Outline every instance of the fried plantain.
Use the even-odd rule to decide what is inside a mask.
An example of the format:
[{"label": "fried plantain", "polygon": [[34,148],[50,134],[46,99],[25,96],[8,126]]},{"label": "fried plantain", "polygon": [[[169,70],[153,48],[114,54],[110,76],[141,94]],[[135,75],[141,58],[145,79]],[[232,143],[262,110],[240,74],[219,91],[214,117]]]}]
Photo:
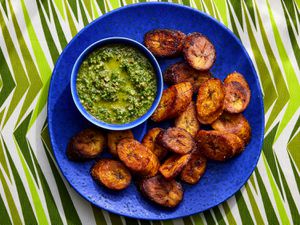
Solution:
[{"label": "fried plantain", "polygon": [[199,151],[197,150],[195,151],[194,151],[190,154],[191,156],[189,161],[185,167],[183,169],[180,175],[181,180],[187,183],[192,184],[196,184],[200,179],[203,175],[206,169],[207,161],[206,157]]},{"label": "fried plantain", "polygon": [[250,101],[251,93],[249,86],[243,75],[237,72],[228,75],[224,81],[225,95],[224,106],[225,104],[225,110],[232,113],[239,113],[244,111],[247,107]]},{"label": "fried plantain", "polygon": [[204,154],[207,158],[214,160],[220,161],[224,161],[243,151],[244,147],[244,143],[243,142],[238,136],[234,134],[217,131],[211,131],[201,130],[197,133],[196,138],[198,150]]},{"label": "fried plantain", "polygon": [[123,139],[118,143],[117,148],[118,155],[121,161],[133,172],[138,175],[143,176],[154,176],[158,171],[159,166],[160,166],[158,158],[156,157],[154,153],[137,141],[133,139]]},{"label": "fried plantain", "polygon": [[193,84],[193,90],[194,94],[197,94],[199,90],[200,85],[211,78],[212,78],[212,74],[208,71],[199,71],[199,74],[196,78],[195,76],[195,80]]},{"label": "fried plantain", "polygon": [[145,34],[144,39],[144,43],[147,48],[156,56],[161,57],[173,57],[177,56],[181,53],[183,45],[183,42],[186,35],[180,31],[176,30],[166,29],[157,29],[149,31]]},{"label": "fried plantain", "polygon": [[209,70],[213,65],[215,61],[216,57],[216,53],[214,45],[211,43],[209,39],[202,34],[197,32],[195,32],[186,36],[184,43],[183,48],[184,57],[189,64],[189,65],[195,69],[204,71],[205,70]]},{"label": "fried plantain", "polygon": [[159,170],[162,175],[167,179],[169,180],[174,178],[181,172],[184,167],[188,162],[190,158],[190,154],[181,155],[175,154],[170,157],[160,166]]},{"label": "fried plantain", "polygon": [[181,128],[173,127],[174,128],[169,128],[165,131],[160,133],[157,138],[158,143],[162,146],[166,148],[175,153],[183,155],[188,153],[194,148],[195,144],[195,143],[192,136],[185,130]]},{"label": "fried plantain", "polygon": [[129,185],[131,181],[131,175],[129,171],[124,165],[124,164],[118,161],[110,159],[101,159],[96,164],[95,163],[91,169],[91,175],[94,179],[108,188],[114,190],[122,190],[129,186]]},{"label": "fried plantain", "polygon": [[159,128],[152,128],[152,129],[148,131],[148,132],[144,137],[142,141],[142,143],[145,147],[149,149],[157,156],[159,160],[162,160],[166,155],[168,151],[168,150],[161,146],[156,143],[156,139],[159,133],[163,131],[163,129]]},{"label": "fried plantain", "polygon": [[124,130],[122,131],[109,131],[107,137],[108,141],[108,145],[109,151],[112,155],[117,156],[118,156],[117,149],[117,145],[119,141],[126,138],[133,139],[134,139],[134,136],[131,130]]},{"label": "fried plantain", "polygon": [[163,177],[160,175],[146,179],[141,182],[140,188],[143,194],[147,197],[152,201],[162,206],[170,208],[175,207],[182,201],[183,197],[183,189],[180,183],[175,181],[176,180],[167,180]]},{"label": "fried plantain", "polygon": [[171,114],[175,100],[176,100],[177,92],[176,88],[173,86],[170,87],[164,90],[159,104],[154,113],[152,114],[151,119],[156,122],[160,122],[169,118],[170,113]]},{"label": "fried plantain", "polygon": [[197,118],[197,114],[196,110],[195,103],[192,101],[184,112],[180,114],[180,116],[176,118],[175,123],[175,127],[183,128],[184,129],[189,132],[194,138],[197,132],[200,128],[200,124]]},{"label": "fried plantain", "polygon": [[192,100],[193,91],[192,86],[190,82],[184,82],[174,85],[175,88],[177,93],[176,98],[174,104],[172,108],[172,113],[168,116],[171,118],[177,117],[179,115],[186,110],[186,109]]},{"label": "fried plantain", "polygon": [[247,120],[241,113],[237,114],[227,113],[229,112],[225,112],[212,124],[212,128],[219,131],[224,132],[232,133],[236,135],[241,138],[244,142],[246,144],[248,143],[251,137],[251,128]]},{"label": "fried plantain", "polygon": [[69,159],[75,161],[82,161],[95,158],[100,154],[102,153],[103,149],[106,144],[106,138],[103,133],[102,131],[92,128],[88,128],[78,133],[74,136],[71,139],[68,144],[66,152]]},{"label": "fried plantain", "polygon": [[201,84],[199,90],[196,103],[197,115],[198,120],[203,124],[210,124],[216,120],[222,113],[224,108],[224,100],[225,94],[224,89],[222,83],[219,79],[215,78],[213,78],[208,80]]}]

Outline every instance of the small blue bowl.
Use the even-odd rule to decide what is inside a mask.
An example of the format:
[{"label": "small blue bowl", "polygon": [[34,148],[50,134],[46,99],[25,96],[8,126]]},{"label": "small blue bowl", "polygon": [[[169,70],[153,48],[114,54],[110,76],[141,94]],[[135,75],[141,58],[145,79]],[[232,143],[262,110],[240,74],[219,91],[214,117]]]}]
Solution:
[{"label": "small blue bowl", "polygon": [[[163,82],[162,73],[159,65],[156,59],[152,53],[144,46],[138,42],[134,40],[128,38],[122,37],[109,37],[95,42],[89,46],[80,54],[75,63],[72,70],[70,82],[71,90],[72,97],[77,108],[84,117],[89,121],[95,125],[105,129],[112,130],[124,130],[129,129],[135,127],[139,125],[148,119],[153,113],[157,107],[161,98],[163,90]],[[76,86],[77,75],[81,65],[84,59],[94,50],[100,47],[104,46],[109,44],[124,44],[132,46],[141,51],[150,61],[154,69],[156,74],[157,86],[157,93],[153,103],[149,110],[143,115],[137,119],[128,123],[122,124],[111,124],[97,119],[88,112],[80,102],[79,95],[78,97]]]}]

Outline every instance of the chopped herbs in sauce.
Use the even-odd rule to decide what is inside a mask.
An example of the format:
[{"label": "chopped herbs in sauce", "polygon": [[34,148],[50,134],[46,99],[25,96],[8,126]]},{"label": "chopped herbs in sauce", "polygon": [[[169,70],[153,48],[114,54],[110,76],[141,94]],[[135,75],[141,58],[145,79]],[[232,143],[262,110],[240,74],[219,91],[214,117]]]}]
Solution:
[{"label": "chopped herbs in sauce", "polygon": [[149,60],[137,49],[128,45],[116,44],[112,44],[97,49],[87,56],[87,58],[83,61],[78,73],[77,80],[77,92],[81,103],[88,112],[96,118],[107,123],[120,124],[130,122],[138,118],[147,112],[155,99],[157,88],[155,73],[154,69]]}]

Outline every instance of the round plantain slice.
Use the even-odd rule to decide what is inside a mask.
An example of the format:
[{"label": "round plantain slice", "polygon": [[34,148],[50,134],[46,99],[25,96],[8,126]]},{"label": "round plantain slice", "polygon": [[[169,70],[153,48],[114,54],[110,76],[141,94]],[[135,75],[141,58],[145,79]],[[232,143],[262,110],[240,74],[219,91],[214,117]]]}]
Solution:
[{"label": "round plantain slice", "polygon": [[172,107],[172,111],[170,115],[169,114],[169,118],[173,118],[176,117],[186,110],[186,109],[192,100],[193,90],[193,88],[190,82],[184,82],[174,85],[174,87],[176,90],[177,95],[176,96],[174,104]]},{"label": "round plantain slice", "polygon": [[118,155],[120,159],[130,170],[138,175],[143,176],[153,176],[158,172],[159,164],[160,166],[159,161],[157,157],[152,152],[137,141],[133,139],[123,139],[118,143],[117,148]]},{"label": "round plantain slice", "polygon": [[196,184],[200,179],[203,175],[206,169],[207,161],[206,157],[199,151],[196,150],[191,153],[191,156],[189,161],[185,167],[183,169],[180,175],[181,180],[187,183],[192,184]]},{"label": "round plantain slice", "polygon": [[182,200],[183,198],[183,189],[180,183],[175,181],[176,180],[167,180],[163,177],[159,175],[157,176],[146,179],[141,182],[140,188],[143,194],[152,201],[162,206],[170,208],[176,207]]},{"label": "round plantain slice", "polygon": [[177,56],[181,53],[183,45],[183,42],[186,35],[180,31],[176,30],[166,29],[157,29],[149,31],[145,34],[144,39],[144,43],[147,48],[156,56],[161,57],[172,57]]},{"label": "round plantain slice", "polygon": [[131,181],[131,175],[129,171],[124,165],[124,164],[118,161],[110,159],[100,159],[96,164],[95,163],[91,169],[91,175],[94,179],[102,184],[108,188],[114,190],[122,190],[129,186],[129,185]]},{"label": "round plantain slice", "polygon": [[236,135],[243,140],[246,145],[250,140],[251,136],[251,128],[247,120],[241,113],[237,114],[227,113],[229,112],[223,112],[223,114],[211,125],[213,129],[217,130],[218,131],[232,133]]},{"label": "round plantain slice", "polygon": [[174,178],[181,172],[185,165],[189,162],[190,156],[191,154],[180,155],[176,154],[177,155],[173,155],[166,160],[160,167],[159,170],[162,175],[167,179],[169,180]]},{"label": "round plantain slice", "polygon": [[184,129],[189,132],[192,136],[194,138],[200,128],[200,124],[197,118],[197,114],[196,110],[195,103],[192,101],[187,108],[180,116],[175,119],[175,127],[183,128]]},{"label": "round plantain slice", "polygon": [[197,32],[195,32],[186,36],[184,43],[183,48],[184,57],[191,67],[198,70],[209,70],[213,65],[215,61],[216,57],[216,53],[214,45],[211,43],[209,39],[202,34]]},{"label": "round plantain slice", "polygon": [[149,149],[157,156],[159,160],[161,160],[165,157],[168,152],[168,150],[161,146],[156,143],[156,139],[159,133],[164,131],[163,130],[162,128],[152,128],[152,129],[148,131],[148,132],[144,137],[142,141],[142,143],[145,147]]},{"label": "round plantain slice", "polygon": [[181,128],[173,127],[174,128],[169,128],[165,131],[160,133],[157,138],[158,143],[162,146],[166,148],[175,153],[182,155],[189,153],[194,147],[195,143],[192,136],[185,130]]},{"label": "round plantain slice", "polygon": [[239,113],[244,111],[247,107],[250,101],[251,93],[249,86],[243,75],[237,72],[228,75],[224,81],[225,95],[224,106],[225,104],[225,110],[232,113]]},{"label": "round plantain slice", "polygon": [[109,151],[112,155],[117,156],[118,156],[117,149],[117,145],[120,140],[128,138],[129,139],[134,139],[134,136],[131,130],[125,130],[121,131],[112,131],[108,132],[107,137],[108,141],[108,145]]},{"label": "round plantain slice", "polygon": [[244,147],[244,143],[243,142],[238,136],[234,134],[217,131],[211,131],[201,130],[197,133],[196,138],[198,150],[204,154],[207,158],[218,161],[224,161],[243,151]]},{"label": "round plantain slice", "polygon": [[172,86],[164,90],[159,104],[154,113],[152,114],[151,119],[155,122],[160,122],[164,120],[169,119],[169,117],[173,109],[173,105],[176,99],[177,93],[176,87]]},{"label": "round plantain slice", "polygon": [[89,128],[84,130],[83,130],[75,135],[76,136],[73,136],[68,144],[66,153],[69,159],[75,161],[82,161],[95,158],[100,154],[101,154],[106,143],[106,139],[102,131],[93,128]]},{"label": "round plantain slice", "polygon": [[201,124],[210,124],[216,120],[222,113],[224,108],[224,100],[225,94],[224,89],[222,83],[219,79],[215,78],[213,78],[208,80],[201,84],[198,93],[196,105],[197,113],[197,117]]}]

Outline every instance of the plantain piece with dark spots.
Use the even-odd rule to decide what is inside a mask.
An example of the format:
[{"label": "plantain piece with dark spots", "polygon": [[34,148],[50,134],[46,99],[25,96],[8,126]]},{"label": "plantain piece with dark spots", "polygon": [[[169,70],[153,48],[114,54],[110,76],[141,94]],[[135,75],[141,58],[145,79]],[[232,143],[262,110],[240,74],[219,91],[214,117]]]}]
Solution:
[{"label": "plantain piece with dark spots", "polygon": [[180,116],[175,119],[175,127],[178,127],[184,129],[189,132],[192,136],[194,138],[200,128],[200,124],[197,118],[197,114],[196,110],[195,103],[192,101],[184,112],[179,115]]},{"label": "plantain piece with dark spots", "polygon": [[202,34],[197,32],[195,32],[186,36],[184,43],[183,48],[184,57],[191,67],[192,67],[197,70],[200,70],[205,71],[210,69],[213,65],[215,61],[216,57],[216,53],[214,45],[211,43],[209,39]]},{"label": "plantain piece with dark spots", "polygon": [[243,142],[238,136],[234,134],[217,131],[209,130],[211,131],[201,130],[197,133],[196,138],[198,150],[198,151],[202,152],[207,158],[218,161],[224,161],[233,157],[233,156],[238,154],[243,151],[244,147],[244,143]]},{"label": "plantain piece with dark spots", "polygon": [[176,154],[171,156],[160,166],[159,171],[165,178],[169,180],[175,178],[182,170],[189,161],[191,154],[180,155]]},{"label": "plantain piece with dark spots", "polygon": [[161,160],[167,155],[168,151],[168,150],[161,146],[157,144],[156,139],[159,133],[165,131],[161,128],[160,128],[156,127],[158,128],[153,128],[150,130],[148,132],[144,137],[142,141],[142,143],[145,147],[149,149],[157,156],[159,160]]},{"label": "plantain piece with dark spots", "polygon": [[185,38],[186,35],[180,31],[176,30],[166,29],[157,29],[149,31],[145,34],[144,39],[144,43],[145,45],[155,56],[160,57],[173,57],[177,56],[182,52],[183,42]]},{"label": "plantain piece with dark spots", "polygon": [[244,111],[247,107],[250,101],[251,93],[249,86],[243,75],[237,72],[228,75],[224,81],[225,95],[225,99],[224,103],[225,107],[225,110],[232,113],[239,113]]},{"label": "plantain piece with dark spots", "polygon": [[141,192],[149,199],[159,205],[170,208],[176,207],[182,200],[183,198],[183,189],[180,183],[174,180],[167,180],[163,177],[160,175],[153,177],[143,180],[140,185]]},{"label": "plantain piece with dark spots", "polygon": [[208,80],[201,84],[198,93],[196,105],[197,113],[198,120],[203,124],[210,124],[214,122],[222,113],[224,108],[224,101],[225,93],[222,82],[218,79],[217,78],[213,78]]},{"label": "plantain piece with dark spots", "polygon": [[176,117],[186,110],[186,109],[192,100],[193,91],[192,86],[190,82],[184,82],[174,85],[174,87],[176,90],[177,95],[176,96],[174,104],[172,108],[172,111],[170,115],[169,116],[170,118],[174,118]]},{"label": "plantain piece with dark spots", "polygon": [[154,153],[150,150],[137,141],[133,139],[123,139],[118,143],[117,148],[118,155],[120,159],[131,171],[137,175],[142,176],[148,177],[156,175],[158,171],[160,164],[158,159]]},{"label": "plantain piece with dark spots", "polygon": [[102,131],[93,128],[90,128],[83,130],[72,137],[68,144],[66,152],[69,159],[75,161],[82,161],[91,159],[95,158],[102,153],[103,150],[106,144],[106,138]]},{"label": "plantain piece with dark spots", "polygon": [[96,163],[95,163],[91,169],[91,176],[97,181],[102,184],[106,187],[113,190],[122,190],[128,187],[131,181],[131,175],[129,171],[124,165],[124,164],[118,161],[110,159],[101,159]]},{"label": "plantain piece with dark spots", "polygon": [[173,106],[176,99],[177,93],[176,87],[172,86],[164,90],[159,104],[154,113],[152,114],[151,119],[155,122],[160,122],[169,119],[169,117],[173,109]]},{"label": "plantain piece with dark spots", "polygon": [[181,128],[174,127],[170,128],[169,128],[165,131],[160,133],[157,138],[158,143],[162,146],[175,153],[183,155],[188,153],[195,147],[195,143],[192,136],[185,130]]},{"label": "plantain piece with dark spots", "polygon": [[190,154],[191,156],[189,161],[185,167],[183,169],[180,175],[181,180],[187,183],[191,184],[195,184],[198,182],[205,172],[206,171],[207,161],[206,157],[199,151],[197,149]]},{"label": "plantain piece with dark spots", "polygon": [[241,113],[235,114],[224,112],[211,126],[213,127],[212,128],[218,131],[232,133],[236,135],[243,140],[246,145],[250,140],[251,136],[251,129],[250,125],[248,121]]},{"label": "plantain piece with dark spots", "polygon": [[115,156],[118,156],[117,149],[117,145],[120,140],[128,138],[129,139],[134,139],[134,136],[131,130],[125,130],[121,131],[109,131],[107,136],[108,142],[108,148],[110,153]]}]

